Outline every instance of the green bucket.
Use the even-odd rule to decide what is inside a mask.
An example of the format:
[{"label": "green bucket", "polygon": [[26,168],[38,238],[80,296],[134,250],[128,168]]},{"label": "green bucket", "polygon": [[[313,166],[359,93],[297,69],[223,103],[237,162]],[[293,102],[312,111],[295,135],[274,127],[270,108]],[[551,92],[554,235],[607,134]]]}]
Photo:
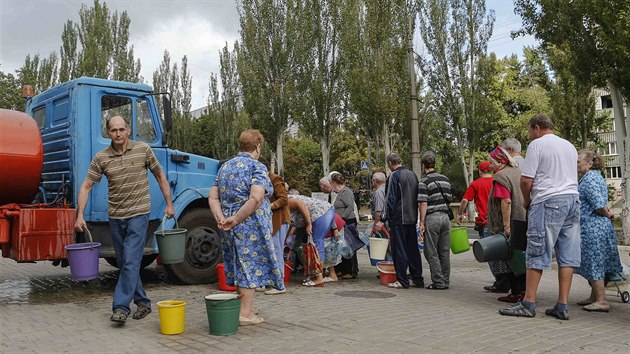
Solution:
[{"label": "green bucket", "polygon": [[463,227],[458,227],[456,228],[452,228],[450,232],[450,247],[453,254],[457,254],[462,253],[468,251],[470,247],[468,239],[468,232],[467,228]]},{"label": "green bucket", "polygon": [[[185,254],[185,250],[186,234],[187,230],[178,228],[177,219],[175,219],[176,227],[175,229],[165,230],[164,229],[155,231],[155,235],[157,240],[160,259],[161,264],[174,264],[183,262]],[[162,224],[162,229],[166,220],[166,216],[163,217]]]},{"label": "green bucket", "polygon": [[510,258],[507,262],[514,274],[518,276],[526,273],[527,269],[526,262],[526,256],[524,251],[513,249],[512,254]]},{"label": "green bucket", "polygon": [[497,235],[492,235],[479,240],[475,241],[473,245],[473,252],[475,257],[478,262],[483,262],[504,260],[508,260],[510,257],[510,253],[508,241],[503,234],[495,234]]},{"label": "green bucket", "polygon": [[235,334],[238,332],[240,308],[240,298],[235,294],[213,294],[205,297],[205,299],[209,328],[209,335],[225,336]]}]

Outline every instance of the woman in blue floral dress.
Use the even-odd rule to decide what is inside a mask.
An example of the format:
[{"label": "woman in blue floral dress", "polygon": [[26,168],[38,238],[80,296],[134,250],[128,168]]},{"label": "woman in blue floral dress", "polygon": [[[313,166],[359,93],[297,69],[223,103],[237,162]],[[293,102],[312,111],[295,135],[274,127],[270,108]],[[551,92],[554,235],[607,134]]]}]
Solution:
[{"label": "woman in blue floral dress", "polygon": [[589,150],[581,150],[578,155],[578,173],[582,175],[579,184],[581,239],[581,265],[575,271],[588,280],[591,287],[591,293],[589,298],[578,302],[585,310],[590,311],[609,312],[609,307],[605,293],[604,276],[608,273],[622,272],[622,268],[617,249],[615,232],[611,220],[615,218],[607,207],[607,184],[599,171],[604,167],[604,161],[600,156]]},{"label": "woman in blue floral dress", "polygon": [[236,286],[241,297],[240,318],[240,325],[259,324],[263,322],[263,318],[258,316],[251,310],[256,287],[268,286],[280,290],[284,289],[279,263],[275,255],[272,240],[272,214],[268,197],[273,193],[273,188],[267,174],[267,169],[263,164],[257,161],[264,138],[258,130],[249,130],[241,133],[239,140],[240,154],[223,164],[218,173],[209,194],[209,204],[222,236],[222,245],[227,285]]}]

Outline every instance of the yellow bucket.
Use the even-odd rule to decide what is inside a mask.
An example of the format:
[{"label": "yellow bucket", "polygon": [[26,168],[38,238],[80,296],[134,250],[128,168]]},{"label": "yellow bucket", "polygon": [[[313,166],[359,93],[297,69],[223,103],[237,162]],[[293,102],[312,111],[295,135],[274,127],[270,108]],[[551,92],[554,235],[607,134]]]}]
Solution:
[{"label": "yellow bucket", "polygon": [[185,321],[185,307],[187,303],[182,300],[169,300],[165,301],[161,301],[157,303],[159,313],[161,334],[169,335],[184,333]]}]

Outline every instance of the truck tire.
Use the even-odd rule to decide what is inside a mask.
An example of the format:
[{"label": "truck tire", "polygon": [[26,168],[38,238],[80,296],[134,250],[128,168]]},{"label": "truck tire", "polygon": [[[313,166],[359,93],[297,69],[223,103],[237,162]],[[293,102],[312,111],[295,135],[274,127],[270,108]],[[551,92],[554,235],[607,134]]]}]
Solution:
[{"label": "truck tire", "polygon": [[[141,265],[141,269],[143,269],[148,266],[154,262],[158,255],[156,254],[149,254],[151,255],[147,255],[143,256],[143,257]],[[115,257],[105,257],[104,259],[112,266],[118,268],[117,262]]]},{"label": "truck tire", "polygon": [[176,264],[165,264],[164,266],[167,272],[172,279],[185,284],[202,284],[217,282],[216,265],[222,261],[222,256],[220,236],[213,216],[211,212],[208,208],[196,208],[186,212],[178,221],[178,227],[187,229],[184,262]]}]

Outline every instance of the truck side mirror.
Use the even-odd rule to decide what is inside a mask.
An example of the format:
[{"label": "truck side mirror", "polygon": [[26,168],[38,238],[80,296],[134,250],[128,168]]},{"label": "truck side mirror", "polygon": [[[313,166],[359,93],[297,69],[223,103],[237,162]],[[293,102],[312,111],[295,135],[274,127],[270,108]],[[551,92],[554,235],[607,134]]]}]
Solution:
[{"label": "truck side mirror", "polygon": [[171,103],[167,95],[164,95],[162,98],[163,106],[165,129],[166,132],[170,132],[170,131],[172,127],[172,112]]}]

